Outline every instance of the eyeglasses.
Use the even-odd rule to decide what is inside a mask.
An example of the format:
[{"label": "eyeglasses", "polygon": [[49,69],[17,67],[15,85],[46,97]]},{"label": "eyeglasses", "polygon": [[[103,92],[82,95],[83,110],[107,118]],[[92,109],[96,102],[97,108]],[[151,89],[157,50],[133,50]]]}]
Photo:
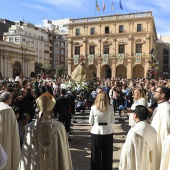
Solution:
[{"label": "eyeglasses", "polygon": [[158,91],[154,91],[154,93],[158,92],[156,93],[162,93]]}]

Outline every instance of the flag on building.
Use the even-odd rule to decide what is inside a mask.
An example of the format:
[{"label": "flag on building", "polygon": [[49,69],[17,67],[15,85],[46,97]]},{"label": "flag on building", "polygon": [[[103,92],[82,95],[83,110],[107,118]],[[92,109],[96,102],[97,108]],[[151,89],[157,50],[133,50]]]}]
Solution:
[{"label": "flag on building", "polygon": [[96,1],[96,8],[99,13],[100,11],[100,10],[97,0]]},{"label": "flag on building", "polygon": [[112,7],[111,5],[112,12],[114,9],[113,0],[112,3]]},{"label": "flag on building", "polygon": [[105,3],[105,1],[103,0],[103,13],[105,9],[106,8]]},{"label": "flag on building", "polygon": [[121,1],[122,0],[119,0],[119,4],[121,9],[123,9],[123,7]]}]

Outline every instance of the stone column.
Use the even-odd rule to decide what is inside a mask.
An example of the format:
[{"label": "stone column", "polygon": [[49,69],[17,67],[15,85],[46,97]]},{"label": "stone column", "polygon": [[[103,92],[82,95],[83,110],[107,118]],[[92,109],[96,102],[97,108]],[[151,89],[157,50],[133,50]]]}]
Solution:
[{"label": "stone column", "polygon": [[116,62],[114,58],[112,61],[112,65],[111,70],[112,68],[112,73],[111,78],[114,78],[112,77],[116,78]]},{"label": "stone column", "polygon": [[150,65],[148,61],[148,59],[145,59],[144,72],[144,77],[148,76],[147,75],[147,70],[151,69],[149,67],[149,65]]},{"label": "stone column", "polygon": [[97,77],[99,77],[100,79],[101,75],[101,59],[98,59],[97,62],[98,63],[97,68]]},{"label": "stone column", "polygon": [[72,48],[72,42],[70,38],[68,41],[68,75],[71,75],[72,71],[71,69],[72,67],[72,62],[71,62],[73,58],[72,53],[73,55],[73,48],[72,50],[73,46]]},{"label": "stone column", "polygon": [[72,60],[70,59],[68,59],[68,75],[70,75],[71,77],[72,69],[71,71],[72,65]]},{"label": "stone column", "polygon": [[82,54],[86,59],[87,55],[87,43],[86,38],[83,38],[83,54]]},{"label": "stone column", "polygon": [[132,75],[133,77],[132,72],[132,59],[128,59],[127,70],[127,77],[128,79],[132,79]]}]

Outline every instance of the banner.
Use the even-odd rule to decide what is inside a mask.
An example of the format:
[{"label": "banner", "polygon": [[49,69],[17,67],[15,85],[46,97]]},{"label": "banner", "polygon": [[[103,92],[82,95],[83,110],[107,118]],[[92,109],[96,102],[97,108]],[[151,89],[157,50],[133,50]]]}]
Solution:
[{"label": "banner", "polygon": [[102,59],[103,57],[103,64],[108,64],[108,60],[109,54],[103,54]]},{"label": "banner", "polygon": [[124,54],[118,54],[118,62],[123,62],[124,60]]},{"label": "banner", "polygon": [[73,60],[74,58],[74,65],[80,64],[79,63],[79,55],[74,55]]},{"label": "banner", "polygon": [[141,62],[142,53],[136,53],[135,60],[135,62]]},{"label": "banner", "polygon": [[88,64],[93,64],[94,62],[94,54],[89,54],[88,57]]}]

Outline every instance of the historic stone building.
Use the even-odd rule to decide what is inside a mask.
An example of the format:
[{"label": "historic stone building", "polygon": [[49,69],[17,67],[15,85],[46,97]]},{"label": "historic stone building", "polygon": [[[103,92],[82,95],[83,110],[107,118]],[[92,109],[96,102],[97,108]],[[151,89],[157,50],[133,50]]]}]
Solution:
[{"label": "historic stone building", "polygon": [[5,77],[13,77],[17,76],[24,77],[30,77],[31,72],[34,71],[34,65],[36,56],[35,51],[31,48],[29,48],[24,46],[11,43],[3,41],[0,41],[0,76]]},{"label": "historic stone building", "polygon": [[76,19],[70,19],[70,23],[68,25],[69,30],[68,41],[68,72],[69,76],[78,64],[82,58],[88,65],[89,69],[94,71],[97,75],[97,77],[125,77],[129,78],[140,77],[146,77],[147,70],[149,69],[149,65],[148,61],[150,57],[149,51],[153,48],[157,51],[157,37],[154,20],[152,12],[148,12],[134,13],[114,15],[95,17]]}]

